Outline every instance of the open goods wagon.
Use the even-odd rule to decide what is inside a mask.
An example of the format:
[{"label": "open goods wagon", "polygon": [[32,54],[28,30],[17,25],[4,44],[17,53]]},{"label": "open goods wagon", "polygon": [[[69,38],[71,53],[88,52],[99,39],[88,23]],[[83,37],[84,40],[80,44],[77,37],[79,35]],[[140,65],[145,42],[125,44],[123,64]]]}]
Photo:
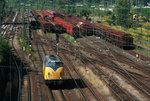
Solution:
[{"label": "open goods wagon", "polygon": [[36,19],[37,20],[40,22],[40,25],[44,32],[45,33],[47,32],[45,31],[50,31],[50,23],[49,23],[46,21],[45,20],[39,13],[34,10],[31,10],[31,12],[34,16]]}]

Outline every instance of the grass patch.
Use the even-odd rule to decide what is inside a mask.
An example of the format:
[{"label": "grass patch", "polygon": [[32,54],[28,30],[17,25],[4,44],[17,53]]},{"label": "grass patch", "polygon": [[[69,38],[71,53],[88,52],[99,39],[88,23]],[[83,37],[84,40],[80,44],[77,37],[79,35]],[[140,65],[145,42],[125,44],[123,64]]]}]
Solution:
[{"label": "grass patch", "polygon": [[46,32],[47,36],[54,38],[56,38],[56,33],[47,32],[47,34]]},{"label": "grass patch", "polygon": [[9,46],[8,41],[7,41],[3,38],[0,36],[0,65],[7,65],[8,64],[10,59],[9,58],[12,52],[11,51],[12,48]]},{"label": "grass patch", "polygon": [[150,52],[142,48],[136,48],[135,51],[136,51],[147,57],[150,57]]},{"label": "grass patch", "polygon": [[28,38],[25,37],[21,35],[19,37],[19,44],[20,44],[22,49],[25,49],[24,52],[25,50],[25,53],[28,57],[29,58],[33,61],[36,61],[36,57],[34,56],[35,50],[34,52],[33,48],[28,45]]},{"label": "grass patch", "polygon": [[72,43],[78,43],[79,41],[75,39],[75,38],[68,34],[64,34],[62,35]]},{"label": "grass patch", "polygon": [[135,43],[140,45],[144,47],[150,48],[150,42],[143,40],[136,40]]}]

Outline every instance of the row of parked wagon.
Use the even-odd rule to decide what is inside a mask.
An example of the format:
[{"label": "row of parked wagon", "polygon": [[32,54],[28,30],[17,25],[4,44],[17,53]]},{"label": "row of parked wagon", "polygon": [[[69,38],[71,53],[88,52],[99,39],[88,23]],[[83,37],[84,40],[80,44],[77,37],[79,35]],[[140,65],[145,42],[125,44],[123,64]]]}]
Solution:
[{"label": "row of parked wagon", "polygon": [[46,34],[46,31],[52,31],[58,33],[62,33],[66,32],[76,38],[80,36],[94,35],[98,36],[103,39],[120,47],[127,48],[131,47],[131,49],[134,45],[133,44],[133,38],[131,35],[124,32],[113,29],[106,26],[102,26],[101,24],[93,23],[91,23],[91,22],[78,17],[69,15],[70,14],[65,14],[59,11],[51,9],[52,10],[44,10],[42,11],[42,15],[34,10],[31,10],[30,23],[32,28],[40,26]]}]

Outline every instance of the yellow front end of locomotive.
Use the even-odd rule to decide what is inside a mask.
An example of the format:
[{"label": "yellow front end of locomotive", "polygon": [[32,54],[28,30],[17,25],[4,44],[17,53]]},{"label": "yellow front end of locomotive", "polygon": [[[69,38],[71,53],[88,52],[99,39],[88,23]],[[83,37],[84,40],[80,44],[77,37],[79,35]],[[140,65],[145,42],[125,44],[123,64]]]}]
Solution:
[{"label": "yellow front end of locomotive", "polygon": [[55,80],[64,79],[64,68],[62,67],[60,67],[56,70],[52,68],[48,67],[45,67],[44,75],[44,79],[47,80]]}]

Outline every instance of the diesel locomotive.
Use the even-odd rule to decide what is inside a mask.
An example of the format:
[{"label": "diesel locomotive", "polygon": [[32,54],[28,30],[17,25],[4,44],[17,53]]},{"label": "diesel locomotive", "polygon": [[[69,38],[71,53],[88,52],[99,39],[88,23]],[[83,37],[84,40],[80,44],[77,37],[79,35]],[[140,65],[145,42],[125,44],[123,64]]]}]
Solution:
[{"label": "diesel locomotive", "polygon": [[43,63],[43,74],[45,82],[47,85],[52,85],[50,84],[55,85],[62,85],[64,81],[64,69],[62,61],[61,61],[59,56],[55,55],[49,55],[45,56]]}]

